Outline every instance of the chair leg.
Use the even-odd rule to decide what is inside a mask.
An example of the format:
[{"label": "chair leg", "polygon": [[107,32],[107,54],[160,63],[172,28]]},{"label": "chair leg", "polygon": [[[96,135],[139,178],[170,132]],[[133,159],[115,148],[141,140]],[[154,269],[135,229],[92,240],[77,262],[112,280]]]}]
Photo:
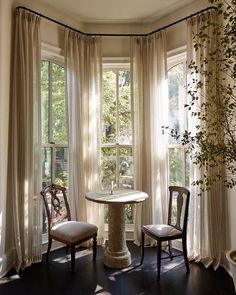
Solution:
[{"label": "chair leg", "polygon": [[48,247],[46,255],[46,261],[47,263],[49,259],[49,255],[52,243],[52,239],[49,239],[48,242]]},{"label": "chair leg", "polygon": [[144,241],[145,235],[143,231],[141,233],[141,257],[140,264],[143,264],[144,256]]},{"label": "chair leg", "polygon": [[96,259],[97,251],[97,234],[94,238],[93,236],[93,261],[97,260]]},{"label": "chair leg", "polygon": [[157,280],[161,279],[160,278],[161,264],[161,254],[162,246],[161,242],[158,241],[157,244]]},{"label": "chair leg", "polygon": [[169,249],[169,253],[171,261],[173,260],[172,247],[172,241],[168,241]]},{"label": "chair leg", "polygon": [[183,253],[186,267],[187,271],[188,274],[190,272],[189,263],[187,255],[187,249],[186,238],[183,238],[182,241]]},{"label": "chair leg", "polygon": [[75,246],[73,245],[71,245],[71,269],[73,273],[75,269]]}]

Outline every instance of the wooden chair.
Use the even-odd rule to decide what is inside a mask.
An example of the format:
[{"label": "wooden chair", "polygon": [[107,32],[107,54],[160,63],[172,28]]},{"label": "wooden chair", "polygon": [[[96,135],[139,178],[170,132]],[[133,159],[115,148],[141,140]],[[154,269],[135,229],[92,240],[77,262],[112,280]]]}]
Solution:
[{"label": "wooden chair", "polygon": [[44,202],[46,210],[48,222],[48,247],[46,256],[46,260],[48,263],[48,260],[52,242],[52,239],[59,241],[67,245],[67,249],[69,247],[71,251],[71,266],[73,272],[75,268],[75,247],[83,242],[88,240],[93,239],[93,260],[97,259],[96,258],[97,238],[97,232],[98,228],[94,225],[86,222],[72,221],[71,219],[71,215],[66,193],[66,188],[55,184],[51,184],[43,189],[41,192]]},{"label": "wooden chair", "polygon": [[[145,234],[157,241],[157,279],[159,280],[160,276],[161,264],[161,259],[169,258],[172,259],[177,256],[183,255],[184,257],[187,272],[189,272],[189,267],[187,255],[186,237],[187,229],[188,212],[189,206],[190,192],[186,188],[182,187],[174,186],[170,186],[169,189],[170,194],[169,199],[168,220],[167,224],[158,224],[144,225],[142,228],[141,251],[141,264],[143,263],[144,255],[144,246]],[[172,241],[177,239],[182,239],[182,243],[183,253],[178,255],[172,255]],[[162,245],[164,241],[168,242],[169,253],[169,257],[161,257]]]}]

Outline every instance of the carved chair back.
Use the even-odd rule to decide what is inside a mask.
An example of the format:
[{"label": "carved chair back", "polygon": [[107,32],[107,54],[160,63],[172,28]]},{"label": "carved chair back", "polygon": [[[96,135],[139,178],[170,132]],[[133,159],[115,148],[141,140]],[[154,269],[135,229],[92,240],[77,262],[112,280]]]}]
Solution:
[{"label": "carved chair back", "polygon": [[67,221],[71,220],[71,216],[68,202],[66,192],[66,188],[59,185],[53,184],[50,185],[45,187],[41,192],[41,194],[43,198],[46,210],[46,212],[48,220],[48,226],[49,232],[53,225],[54,225],[60,222]]}]

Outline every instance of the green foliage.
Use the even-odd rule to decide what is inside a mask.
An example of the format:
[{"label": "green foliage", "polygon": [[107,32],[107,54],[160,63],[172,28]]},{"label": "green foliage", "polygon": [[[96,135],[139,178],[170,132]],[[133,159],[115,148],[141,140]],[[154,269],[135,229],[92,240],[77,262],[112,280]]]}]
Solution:
[{"label": "green foliage", "polygon": [[[65,104],[65,79],[64,68],[54,63],[44,60],[41,64],[41,89],[42,111],[42,139],[43,143],[55,142],[56,143],[67,143],[67,124]],[[50,80],[49,78],[50,74],[50,67],[52,67],[51,70],[52,75]]]},{"label": "green foliage", "polygon": [[[175,129],[170,130],[171,136],[186,146],[191,157],[194,163],[200,167],[204,167],[205,171],[203,178],[195,181],[193,185],[200,185],[201,191],[209,190],[214,183],[219,181],[223,181],[227,187],[231,188],[236,185],[236,82],[236,0],[229,1],[209,0],[210,3],[216,5],[217,9],[216,13],[217,17],[216,21],[211,21],[207,18],[204,25],[200,28],[200,32],[194,37],[194,48],[200,54],[201,64],[199,67],[194,60],[190,62],[189,67],[192,77],[194,77],[188,85],[188,93],[191,98],[186,107],[196,122],[196,132],[194,133],[186,130],[182,133]],[[200,53],[203,48],[209,49],[209,56],[206,58]],[[212,30],[213,38],[209,37],[208,30]]]},{"label": "green foliage", "polygon": [[[133,188],[133,172],[132,165],[133,167],[132,146],[132,121],[131,106],[130,83],[130,70],[114,69],[103,71],[103,88],[102,111],[102,144],[103,146],[101,151],[102,177],[102,187],[106,189],[111,189],[111,180],[116,184],[116,188]],[[126,223],[132,223],[132,205],[125,205],[125,215]],[[105,222],[108,222],[108,211],[105,207]],[[129,145],[126,147],[122,147],[122,145]]]},{"label": "green foliage", "polygon": [[[67,144],[67,115],[65,105],[65,79],[64,68],[52,62],[45,60],[41,61],[41,110],[42,132],[42,142],[44,146],[43,151],[42,171],[43,185],[44,186],[53,182],[64,186],[68,186],[67,157],[67,148],[65,147]],[[57,147],[57,144],[65,146]]]}]

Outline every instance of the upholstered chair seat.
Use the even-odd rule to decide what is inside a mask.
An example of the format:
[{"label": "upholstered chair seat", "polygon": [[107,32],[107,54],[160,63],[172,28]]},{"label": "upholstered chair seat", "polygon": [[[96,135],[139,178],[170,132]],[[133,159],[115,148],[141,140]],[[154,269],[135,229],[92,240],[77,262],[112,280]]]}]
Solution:
[{"label": "upholstered chair seat", "polygon": [[98,229],[95,225],[85,222],[71,221],[68,221],[57,224],[51,228],[51,237],[54,239],[59,239],[69,243],[75,243],[79,240],[81,239],[83,240],[87,238],[87,236],[91,236],[96,235]]}]

